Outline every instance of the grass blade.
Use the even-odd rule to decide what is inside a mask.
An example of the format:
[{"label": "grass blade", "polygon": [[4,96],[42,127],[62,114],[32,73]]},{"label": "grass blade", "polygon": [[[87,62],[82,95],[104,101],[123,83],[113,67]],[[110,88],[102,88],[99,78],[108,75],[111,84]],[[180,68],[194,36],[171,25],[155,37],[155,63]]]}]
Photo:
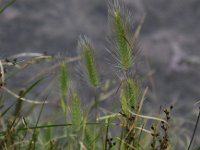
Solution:
[{"label": "grass blade", "polygon": [[29,103],[35,104],[39,104],[48,103],[47,101],[44,102],[31,100],[24,98],[21,97],[15,93],[5,87],[2,87],[2,89],[6,91],[8,93],[16,98]]},{"label": "grass blade", "polygon": [[2,7],[0,9],[0,14],[7,8],[11,6],[16,0],[10,0],[9,2]]},{"label": "grass blade", "polygon": [[199,122],[200,116],[200,109],[199,107],[199,111],[197,119],[194,130],[193,131],[192,137],[190,143],[188,147],[188,150],[190,150],[190,149],[192,145],[192,141],[193,143],[194,138],[197,128]]}]

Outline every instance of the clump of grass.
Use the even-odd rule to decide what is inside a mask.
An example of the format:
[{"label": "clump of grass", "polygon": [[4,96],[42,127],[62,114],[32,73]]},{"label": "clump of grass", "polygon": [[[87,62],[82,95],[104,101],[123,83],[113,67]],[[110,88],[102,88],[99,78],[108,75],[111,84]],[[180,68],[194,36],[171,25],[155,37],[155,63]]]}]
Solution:
[{"label": "clump of grass", "polygon": [[113,13],[114,23],[115,32],[117,44],[117,53],[120,60],[120,64],[122,68],[126,70],[130,68],[132,64],[132,57],[131,48],[130,48],[126,34],[125,26],[121,15],[119,10],[115,10]]},{"label": "clump of grass", "polygon": [[[142,109],[144,100],[147,92],[147,88],[143,91],[134,75],[128,75],[127,72],[132,69],[133,63],[133,52],[136,40],[141,29],[141,22],[133,34],[133,39],[128,36],[129,30],[126,23],[126,14],[122,14],[122,9],[118,0],[114,0],[109,10],[112,20],[112,24],[117,57],[120,68],[124,74],[121,85],[115,85],[114,91],[108,84],[113,81],[117,83],[115,79],[107,80],[106,83],[100,84],[100,76],[97,67],[94,51],[94,47],[89,39],[85,37],[79,38],[79,45],[81,49],[80,55],[74,58],[63,58],[64,61],[60,62],[53,66],[53,69],[59,69],[58,77],[59,79],[59,91],[58,95],[60,101],[56,102],[36,101],[23,98],[27,95],[38,85],[43,78],[35,81],[26,89],[17,94],[7,88],[5,84],[8,74],[4,70],[6,66],[21,70],[33,64],[39,64],[48,59],[53,62],[57,62],[56,58],[38,53],[26,53],[14,55],[16,57],[34,57],[30,60],[23,60],[24,64],[19,64],[16,58],[14,62],[7,60],[0,60],[0,68],[1,72],[0,77],[0,92],[5,91],[15,97],[17,101],[9,106],[0,105],[0,124],[1,128],[0,135],[0,149],[11,150],[23,150],[21,149],[36,150],[45,149],[54,150],[69,149],[94,150],[98,149],[111,150],[117,149],[124,150],[166,150],[173,149],[173,145],[171,141],[170,129],[171,112],[173,107],[164,110],[164,118],[160,114],[155,117],[149,115],[145,115]],[[91,106],[86,104],[83,106],[82,98],[76,89],[72,89],[68,84],[73,82],[69,75],[68,63],[81,59],[82,59],[84,70],[86,73],[88,83],[95,92],[95,97],[96,103]],[[109,99],[114,98],[116,104],[119,101],[119,107],[112,110],[108,110],[100,106],[95,107],[98,100]],[[52,106],[56,108],[50,117],[42,117],[42,113],[45,105]],[[200,112],[198,117],[188,150],[190,149],[196,132],[200,116]],[[38,116],[34,120],[35,106],[36,105],[42,105]],[[23,110],[25,104],[30,106],[27,115]],[[8,3],[2,10],[0,7],[0,13],[12,3]],[[95,116],[90,110],[95,108]],[[94,99],[94,97],[88,97],[88,101]],[[153,122],[153,126],[147,126]],[[2,99],[6,99],[7,97],[2,96]],[[69,98],[70,104],[66,103]],[[46,72],[41,74],[46,76]],[[61,101],[60,105],[56,104]],[[117,71],[116,74],[120,76]],[[98,87],[99,91],[97,92]]]}]

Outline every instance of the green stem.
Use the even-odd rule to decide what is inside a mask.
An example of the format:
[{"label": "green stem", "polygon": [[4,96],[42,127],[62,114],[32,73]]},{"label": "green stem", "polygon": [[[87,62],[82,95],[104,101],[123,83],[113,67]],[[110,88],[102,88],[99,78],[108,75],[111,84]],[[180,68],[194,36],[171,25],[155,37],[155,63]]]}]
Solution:
[{"label": "green stem", "polygon": [[200,117],[200,109],[199,107],[199,112],[195,126],[194,130],[193,131],[192,137],[189,145],[188,150],[190,150],[192,143],[194,139],[194,138],[197,128]]},{"label": "green stem", "polygon": [[4,6],[0,8],[0,14],[7,8],[13,4],[16,0],[12,0],[10,1]]}]

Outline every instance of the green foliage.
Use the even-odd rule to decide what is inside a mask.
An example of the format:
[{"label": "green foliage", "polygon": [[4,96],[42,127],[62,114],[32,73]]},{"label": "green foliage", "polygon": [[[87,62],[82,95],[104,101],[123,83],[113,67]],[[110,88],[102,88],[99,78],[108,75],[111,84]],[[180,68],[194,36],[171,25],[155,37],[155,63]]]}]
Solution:
[{"label": "green foliage", "polygon": [[[25,53],[26,57],[34,55],[31,61],[23,60],[23,64],[5,59],[0,59],[1,75],[0,80],[5,77],[6,81],[11,80],[14,75],[8,72],[2,73],[4,69],[8,66],[12,69],[16,69],[15,62],[19,73],[26,66],[39,64],[46,60],[45,58],[51,58],[51,61],[58,62],[46,72],[41,75],[39,80],[37,79],[23,91],[21,87],[16,87],[20,94],[16,94],[8,89],[7,85],[1,84],[0,91],[2,101],[11,99],[2,91],[6,91],[9,94],[14,97],[16,101],[9,106],[5,105],[0,106],[0,124],[1,128],[0,135],[0,149],[11,150],[20,150],[24,149],[31,150],[38,150],[42,149],[55,150],[67,149],[94,150],[98,149],[111,150],[117,149],[124,150],[171,150],[176,148],[173,142],[174,134],[171,137],[171,113],[173,106],[163,110],[155,117],[148,115],[144,115],[142,109],[144,99],[145,99],[147,90],[142,90],[138,81],[134,78],[135,74],[132,76],[127,75],[132,68],[133,64],[133,50],[136,39],[141,29],[142,19],[133,35],[133,38],[129,38],[127,33],[129,32],[125,20],[126,14],[123,14],[118,0],[114,0],[114,8],[109,11],[112,17],[112,22],[117,55],[123,76],[119,72],[115,72],[119,77],[123,79],[120,84],[114,77],[106,80],[100,84],[94,51],[92,44],[86,37],[80,39],[79,44],[81,48],[81,56],[83,64],[87,77],[88,84],[93,88],[95,96],[87,96],[87,102],[95,100],[94,104],[83,104],[82,91],[76,91],[76,87],[70,88],[69,83],[73,82],[69,75],[68,65],[73,61],[77,61],[80,56],[73,58],[62,58],[62,63],[58,63],[59,58],[44,55],[36,53]],[[25,98],[40,82],[43,78],[55,71],[58,67],[59,70],[58,77],[60,87],[57,94],[57,98],[49,96],[46,101],[41,101],[29,100]],[[118,108],[111,109],[105,108],[96,104],[114,99],[111,104],[119,104]],[[188,149],[191,149],[200,118],[200,109],[199,113]],[[9,3],[0,9],[0,13],[3,11],[15,1],[11,0]],[[50,93],[52,89],[48,90],[49,84],[46,89],[42,89],[39,97],[47,91]],[[52,108],[50,116],[47,112],[43,117],[42,112]],[[38,115],[38,110],[35,104],[42,105]],[[68,106],[65,101],[69,99],[71,103]],[[153,121],[153,124],[150,128],[149,126]],[[57,104],[61,101],[61,105]],[[200,149],[198,145],[196,149]],[[51,101],[47,100],[54,99]]]}]

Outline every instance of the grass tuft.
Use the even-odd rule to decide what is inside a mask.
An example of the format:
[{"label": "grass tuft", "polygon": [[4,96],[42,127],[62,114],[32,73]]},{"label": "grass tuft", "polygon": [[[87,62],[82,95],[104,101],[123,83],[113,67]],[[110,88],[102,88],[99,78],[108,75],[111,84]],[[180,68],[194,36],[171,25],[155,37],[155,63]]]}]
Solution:
[{"label": "grass tuft", "polygon": [[[118,150],[173,150],[177,149],[176,144],[173,142],[176,134],[172,128],[172,113],[173,105],[166,109],[161,108],[157,115],[144,114],[143,107],[147,94],[148,88],[143,90],[140,84],[138,76],[133,62],[135,43],[141,30],[144,19],[143,17],[136,28],[135,33],[130,37],[126,14],[122,13],[121,0],[111,0],[109,10],[112,20],[112,26],[114,35],[113,39],[115,42],[115,54],[117,55],[118,65],[120,69],[114,72],[117,78],[111,76],[100,84],[100,76],[98,71],[93,47],[90,40],[85,37],[79,38],[79,45],[81,49],[81,56],[76,56],[73,58],[62,56],[52,56],[41,53],[20,53],[6,58],[0,59],[0,99],[1,103],[0,108],[0,149],[5,150],[39,150],[43,149],[54,150],[60,150],[64,149],[71,150],[77,149],[84,150]],[[42,66],[44,61],[49,63],[50,62],[49,68],[43,70],[29,79],[33,83],[29,86],[26,85],[28,82],[20,86],[10,88],[9,84],[15,81],[21,71],[23,71],[33,65]],[[72,65],[81,58],[84,69],[87,79],[90,88],[84,86],[82,91],[78,91],[75,85],[72,90],[70,87],[76,84],[72,81],[76,80],[76,76],[70,76],[70,69],[77,69]],[[194,140],[199,122],[200,116],[200,110],[191,138],[190,143],[185,145],[190,150],[194,144]],[[37,86],[41,80],[49,77],[54,80],[51,84],[53,88],[48,83],[42,88]],[[32,96],[36,99],[40,99],[44,96],[48,96],[51,101],[38,101],[24,98]],[[1,13],[16,0],[10,0],[7,4],[0,8]],[[40,94],[30,93],[37,87]],[[54,81],[58,81],[59,89],[54,85]],[[38,104],[42,104],[41,108],[38,116]],[[51,95],[52,89],[58,93]],[[180,139],[182,143],[186,143],[181,137]],[[65,102],[69,99],[70,101],[69,105]],[[158,104],[152,109],[159,108]],[[176,128],[181,129],[175,122]],[[58,77],[54,74],[58,70]],[[14,91],[20,91],[18,95]],[[87,102],[81,101],[87,98]],[[106,101],[114,100],[111,103]],[[88,91],[88,95],[83,92]],[[52,67],[50,65],[56,62]],[[83,97],[84,93],[87,97]],[[45,109],[44,104],[47,106]],[[199,149],[198,145],[195,146]],[[184,127],[184,133],[186,134]]]}]

